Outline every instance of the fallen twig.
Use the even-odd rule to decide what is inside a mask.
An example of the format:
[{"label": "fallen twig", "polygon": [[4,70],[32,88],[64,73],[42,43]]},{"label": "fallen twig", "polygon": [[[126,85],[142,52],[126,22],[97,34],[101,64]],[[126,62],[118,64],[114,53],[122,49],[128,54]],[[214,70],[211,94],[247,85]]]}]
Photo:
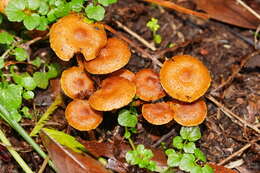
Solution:
[{"label": "fallen twig", "polygon": [[162,142],[173,135],[175,133],[175,129],[174,127],[171,131],[164,135],[151,146],[154,147],[154,148],[160,145],[161,143]]},{"label": "fallen twig", "polygon": [[197,12],[183,7],[176,4],[170,1],[160,0],[142,0],[144,1],[154,3],[158,5],[172,9],[182,13],[192,15],[205,19],[209,19],[211,17],[208,14],[204,13]]},{"label": "fallen twig", "polygon": [[[255,131],[260,134],[260,130],[255,126],[249,123],[248,122],[241,118],[237,115],[231,111],[222,104],[215,99],[215,98],[210,95],[206,96],[206,98],[207,98],[219,107],[222,112],[230,118],[232,118],[230,119],[234,118],[238,120],[244,125],[249,127]],[[236,123],[239,125],[240,125],[240,123]]]}]

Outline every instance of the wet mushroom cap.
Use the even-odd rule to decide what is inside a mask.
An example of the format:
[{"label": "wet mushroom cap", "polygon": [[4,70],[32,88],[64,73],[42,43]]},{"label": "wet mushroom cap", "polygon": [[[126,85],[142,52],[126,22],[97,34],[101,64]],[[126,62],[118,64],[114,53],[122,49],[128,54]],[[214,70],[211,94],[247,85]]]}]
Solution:
[{"label": "wet mushroom cap", "polygon": [[86,100],[74,100],[68,104],[66,109],[65,111],[65,115],[68,122],[70,126],[74,127],[74,128],[82,131],[86,131],[94,129],[101,123],[103,119],[103,113],[92,109],[90,106],[88,101]]},{"label": "wet mushroom cap", "polygon": [[50,45],[51,47],[59,58],[65,61],[69,61],[73,57],[74,53],[81,52],[84,56],[86,60],[90,60],[95,59],[101,48],[105,46],[107,42],[107,38],[106,33],[102,24],[90,24],[86,22],[84,16],[80,14],[73,13],[60,19],[54,24],[52,26],[50,30]]},{"label": "wet mushroom cap", "polygon": [[205,120],[207,113],[207,108],[206,104],[203,100],[199,100],[191,103],[178,102],[176,101],[171,103],[171,108],[173,109],[174,113],[174,120],[179,124],[183,126],[196,126],[200,124]]},{"label": "wet mushroom cap", "polygon": [[61,87],[64,93],[69,97],[73,99],[83,99],[91,95],[94,91],[94,83],[88,76],[82,68],[78,67],[72,67],[68,69],[67,69],[62,72],[61,79]]},{"label": "wet mushroom cap", "polygon": [[134,82],[135,82],[137,89],[136,95],[141,99],[145,101],[152,101],[157,100],[165,96],[166,94],[163,89],[160,83],[159,75],[156,73],[151,69],[143,69],[136,73]]},{"label": "wet mushroom cap", "polygon": [[105,47],[101,49],[99,54],[98,55],[95,59],[84,63],[85,68],[89,73],[96,74],[106,74],[111,73],[123,67],[129,62],[131,55],[130,49],[129,48],[126,42],[117,38],[109,38]]},{"label": "wet mushroom cap", "polygon": [[173,120],[174,113],[170,106],[170,103],[166,102],[159,102],[161,103],[149,104],[144,104],[142,107],[142,114],[144,118],[145,119],[150,123],[156,125],[161,125],[169,123],[172,119]]},{"label": "wet mushroom cap", "polygon": [[136,88],[133,82],[121,77],[111,77],[102,81],[100,89],[90,96],[89,101],[90,104],[93,109],[101,111],[110,111],[116,109],[118,109],[127,105],[131,102],[134,97],[136,93]]},{"label": "wet mushroom cap", "polygon": [[121,69],[119,70],[118,70],[110,74],[109,73],[109,77],[116,76],[122,77],[126,79],[128,79],[128,80],[133,82],[135,77],[135,74],[131,71],[127,69]]},{"label": "wet mushroom cap", "polygon": [[174,98],[181,101],[188,102],[192,102],[196,100],[200,97],[205,94],[210,85],[211,81],[210,73],[207,68],[202,62],[195,58],[191,56],[187,55],[181,55],[173,57],[172,59],[165,61],[160,71],[160,79],[162,86],[169,95]]}]

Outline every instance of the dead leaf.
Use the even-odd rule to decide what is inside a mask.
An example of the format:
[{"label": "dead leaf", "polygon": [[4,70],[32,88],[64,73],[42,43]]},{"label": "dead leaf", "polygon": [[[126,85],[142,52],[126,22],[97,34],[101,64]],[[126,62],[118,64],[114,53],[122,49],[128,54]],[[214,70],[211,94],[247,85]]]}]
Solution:
[{"label": "dead leaf", "polygon": [[[195,0],[196,4],[197,4],[198,8],[206,12],[210,15],[211,18],[224,22],[238,26],[246,28],[256,29],[259,24],[260,24],[260,20],[258,19],[252,14],[242,6],[235,1],[237,0]],[[248,0],[243,2],[247,3],[246,4],[252,8],[258,13],[260,12],[260,2],[255,0]]]},{"label": "dead leaf", "polygon": [[47,149],[49,153],[49,155],[54,164],[57,169],[57,173],[111,173],[111,172],[104,168],[102,164],[90,156],[86,154],[80,154],[73,151],[69,149],[64,147],[49,137],[43,131],[40,135],[44,145]]},{"label": "dead leaf", "polygon": [[210,163],[209,165],[214,169],[214,173],[237,173],[237,172],[231,169],[227,168],[223,166],[215,165],[217,164]]}]

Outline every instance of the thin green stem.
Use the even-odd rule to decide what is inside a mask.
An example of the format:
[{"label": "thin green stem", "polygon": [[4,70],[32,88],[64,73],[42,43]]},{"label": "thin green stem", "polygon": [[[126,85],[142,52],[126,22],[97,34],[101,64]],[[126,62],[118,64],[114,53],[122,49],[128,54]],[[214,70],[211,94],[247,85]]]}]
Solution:
[{"label": "thin green stem", "polygon": [[33,173],[33,172],[30,168],[18,153],[11,147],[10,148],[11,144],[10,142],[7,138],[2,130],[0,128],[0,139],[3,143],[4,144],[7,146],[10,146],[8,147],[7,148],[7,149],[13,157],[22,168],[23,169],[25,173]]},{"label": "thin green stem", "polygon": [[[11,115],[10,114],[2,104],[0,102],[0,117],[1,117],[13,128],[21,135],[24,139],[25,140],[32,146],[39,155],[45,159],[47,156],[43,150],[42,152],[42,150],[38,144],[36,143],[35,142],[27,133],[20,125],[19,123],[12,119]],[[49,162],[49,165],[54,169],[55,169],[53,164],[50,160]]]},{"label": "thin green stem", "polygon": [[[135,146],[131,138],[129,136],[128,140],[133,150],[136,150]],[[125,131],[128,132],[128,128],[126,127],[125,126]]]}]

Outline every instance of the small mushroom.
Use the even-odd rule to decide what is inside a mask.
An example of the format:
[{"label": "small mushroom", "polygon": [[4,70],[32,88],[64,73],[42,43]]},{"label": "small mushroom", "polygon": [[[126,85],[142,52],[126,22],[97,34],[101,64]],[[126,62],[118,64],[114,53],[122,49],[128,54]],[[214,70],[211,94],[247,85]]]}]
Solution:
[{"label": "small mushroom", "polygon": [[160,83],[159,75],[156,73],[151,69],[143,69],[136,73],[135,78],[135,82],[137,90],[136,95],[141,99],[145,101],[152,101],[157,100],[165,96],[166,94],[163,89]]},{"label": "small mushroom", "polygon": [[94,82],[88,77],[83,68],[78,67],[74,66],[76,67],[72,67],[63,71],[61,77],[61,87],[64,93],[69,97],[73,99],[83,99],[91,95],[94,91]]},{"label": "small mushroom", "polygon": [[142,107],[142,114],[144,118],[145,119],[150,123],[156,125],[161,125],[169,123],[172,119],[173,120],[174,113],[170,106],[170,103],[168,102],[159,102],[161,103],[149,104],[144,104]]},{"label": "small mushroom", "polygon": [[106,74],[111,73],[125,66],[128,62],[131,56],[131,53],[129,48],[126,42],[117,38],[109,38],[105,47],[101,49],[100,53],[98,55],[94,60],[90,61],[84,63],[85,68],[89,73],[96,74]]},{"label": "small mushroom", "polygon": [[74,100],[68,104],[66,109],[65,111],[65,115],[67,120],[69,124],[70,125],[76,129],[80,130],[81,131],[88,131],[94,129],[101,123],[103,119],[103,113],[92,109],[90,106],[88,101],[86,100]]},{"label": "small mushroom", "polygon": [[127,105],[131,102],[134,97],[136,93],[136,88],[133,82],[121,77],[111,77],[102,81],[100,89],[96,91],[93,95],[91,95],[89,99],[89,103],[93,109],[101,111],[112,111],[110,110],[118,109]]},{"label": "small mushroom", "polygon": [[106,45],[107,41],[106,33],[102,24],[93,23],[95,24],[90,24],[86,22],[84,16],[80,14],[73,13],[60,19],[57,23],[53,24],[50,30],[50,46],[55,52],[59,58],[65,61],[69,61],[73,57],[74,53],[81,52],[84,56],[86,60],[90,60],[95,59],[101,48]]},{"label": "small mushroom", "polygon": [[172,59],[165,61],[160,71],[160,79],[162,86],[168,94],[172,97],[181,101],[188,102],[192,102],[196,100],[200,97],[205,94],[210,85],[211,81],[210,73],[207,68],[202,62],[195,58],[191,56],[187,55],[180,55],[172,58]]},{"label": "small mushroom", "polygon": [[190,103],[179,102],[175,101],[171,103],[171,108],[173,109],[174,113],[174,120],[179,124],[183,126],[196,126],[200,124],[205,120],[207,113],[207,108],[206,104],[203,100],[200,100]]},{"label": "small mushroom", "polygon": [[133,82],[135,77],[135,74],[131,71],[127,69],[122,69],[118,70],[110,74],[109,77],[116,76],[122,77],[126,79],[128,79],[128,80]]}]

